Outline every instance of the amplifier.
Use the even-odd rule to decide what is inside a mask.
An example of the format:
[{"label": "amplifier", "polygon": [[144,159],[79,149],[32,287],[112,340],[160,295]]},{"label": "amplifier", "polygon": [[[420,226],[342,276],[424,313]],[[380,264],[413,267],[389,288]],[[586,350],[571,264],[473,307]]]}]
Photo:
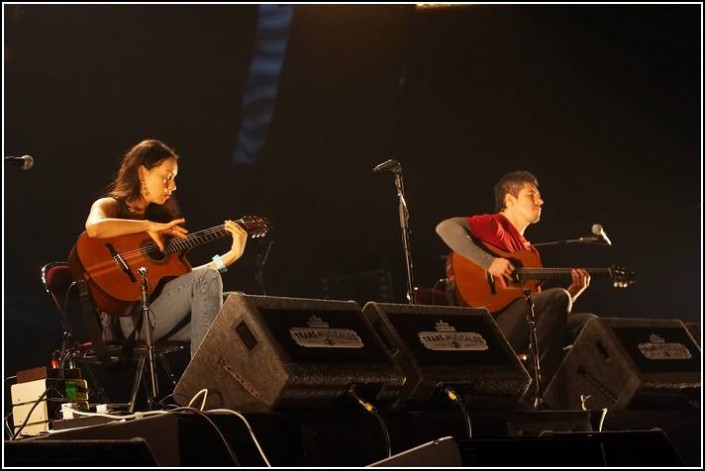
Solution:
[{"label": "amplifier", "polygon": [[207,389],[206,408],[229,407],[245,412],[267,412],[273,409],[320,408],[330,407],[354,387],[361,396],[376,403],[394,401],[405,381],[405,376],[394,364],[383,344],[354,301],[338,301],[230,294],[175,388],[175,401],[186,404],[202,389]]}]

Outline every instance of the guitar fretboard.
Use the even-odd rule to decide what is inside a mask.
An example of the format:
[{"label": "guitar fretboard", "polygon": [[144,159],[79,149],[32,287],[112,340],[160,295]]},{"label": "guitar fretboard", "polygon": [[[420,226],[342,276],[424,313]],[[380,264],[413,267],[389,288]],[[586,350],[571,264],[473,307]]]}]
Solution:
[{"label": "guitar fretboard", "polygon": [[[532,280],[543,281],[560,281],[571,277],[572,268],[519,268],[513,272],[520,281]],[[612,271],[608,268],[585,268],[591,276],[595,278],[612,278]]]},{"label": "guitar fretboard", "polygon": [[[224,237],[229,234],[223,223],[221,225],[198,231],[187,235],[187,238],[175,238],[170,240],[165,247],[164,253],[169,254],[180,252],[187,250]],[[239,221],[237,221],[241,225]]]}]

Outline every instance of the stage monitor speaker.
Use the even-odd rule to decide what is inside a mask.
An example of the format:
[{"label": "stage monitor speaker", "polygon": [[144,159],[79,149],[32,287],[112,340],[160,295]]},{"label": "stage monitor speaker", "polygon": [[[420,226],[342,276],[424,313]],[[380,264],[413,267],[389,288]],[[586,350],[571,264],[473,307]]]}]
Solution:
[{"label": "stage monitor speaker", "polygon": [[[136,437],[145,441],[159,466],[172,468],[197,466],[202,467],[232,467],[241,455],[241,449],[233,449],[227,442],[223,441],[223,431],[214,426],[215,416],[211,421],[193,409],[180,411],[166,412],[133,420],[114,420],[107,423],[92,425],[83,424],[77,419],[70,419],[62,422],[70,422],[59,431],[34,438],[26,439],[21,442],[66,442],[72,447],[84,447],[89,451],[95,449],[88,444],[95,441],[97,448],[105,450],[104,456],[89,456],[99,466],[118,466],[131,460],[143,459],[138,455],[140,449],[130,450],[127,442]],[[120,449],[126,456],[112,458],[113,451],[118,449],[115,445],[121,445]],[[67,448],[67,458],[74,460],[81,460],[81,456],[75,456],[70,452],[73,448]],[[241,426],[241,420],[228,414],[234,423]],[[47,443],[46,448],[59,449],[61,447]],[[247,453],[246,458],[254,455],[245,447],[243,453]],[[258,459],[254,465],[261,464]],[[241,464],[250,465],[249,461]],[[132,457],[126,455],[133,453]]]},{"label": "stage monitor speaker", "polygon": [[683,462],[661,429],[643,431],[607,432],[576,432],[546,433],[539,437],[526,437],[471,439],[456,439],[452,437],[443,437],[369,465],[371,467],[492,467],[541,468],[554,467],[558,468],[575,467],[682,467]]},{"label": "stage monitor speaker", "polygon": [[693,322],[684,322],[685,327],[687,328],[690,333],[697,344],[701,347],[701,323]]},{"label": "stage monitor speaker", "polygon": [[547,432],[592,432],[593,428],[591,422],[590,411],[574,410],[560,410],[556,411],[544,410],[529,410],[525,411],[512,411],[507,418],[507,436],[511,437],[532,436],[538,436]]},{"label": "stage monitor speaker", "polygon": [[267,412],[274,409],[326,408],[335,405],[354,386],[359,396],[376,404],[389,403],[396,399],[405,381],[404,375],[392,361],[381,340],[363,315],[357,302],[230,294],[175,388],[175,401],[186,405],[200,390],[207,389],[206,408],[228,407],[244,412]]},{"label": "stage monitor speaker", "polygon": [[408,468],[429,467],[437,468],[462,467],[462,461],[457,443],[453,437],[447,436],[423,444],[368,465],[367,467],[404,467]]},{"label": "stage monitor speaker", "polygon": [[459,307],[388,304],[368,302],[362,311],[381,336],[395,362],[408,378],[395,406],[404,407],[427,403],[433,396],[446,387],[451,387],[471,406],[506,408],[515,405],[525,394],[531,382],[530,376],[486,309],[475,309]]},{"label": "stage monitor speaker", "polygon": [[587,468],[610,467],[682,467],[683,462],[674,450],[669,440],[661,430],[614,432],[578,432],[548,433],[538,437],[520,437],[499,439],[457,439],[458,446],[464,467],[561,468],[576,467]]},{"label": "stage monitor speaker", "polygon": [[81,467],[152,467],[161,465],[157,461],[145,439],[137,437],[129,439],[44,440],[34,439],[6,441],[4,445],[4,464],[10,467],[68,467],[72,468]]},{"label": "stage monitor speaker", "polygon": [[590,409],[607,409],[678,407],[687,404],[687,398],[701,388],[701,352],[693,338],[680,320],[671,320],[612,318],[597,318],[588,322],[563,361],[543,395],[543,401],[552,409],[581,409],[583,405],[581,397],[586,400],[585,406]]}]

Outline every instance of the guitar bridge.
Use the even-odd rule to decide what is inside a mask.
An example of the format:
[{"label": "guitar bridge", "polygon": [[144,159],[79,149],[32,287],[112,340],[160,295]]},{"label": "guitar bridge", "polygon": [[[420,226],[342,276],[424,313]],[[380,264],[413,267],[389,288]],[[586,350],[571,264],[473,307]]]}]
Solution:
[{"label": "guitar bridge", "polygon": [[118,266],[129,278],[132,283],[137,281],[135,277],[131,272],[129,268],[120,254],[116,251],[112,245],[108,243],[106,246],[110,252],[114,261]]}]

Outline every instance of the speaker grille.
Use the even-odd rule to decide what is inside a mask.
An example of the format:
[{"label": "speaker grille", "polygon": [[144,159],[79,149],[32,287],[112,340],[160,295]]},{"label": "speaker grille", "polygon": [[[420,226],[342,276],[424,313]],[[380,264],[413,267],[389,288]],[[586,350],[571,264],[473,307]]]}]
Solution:
[{"label": "speaker grille", "polygon": [[177,402],[186,403],[203,388],[208,389],[207,408],[226,407],[246,412],[265,412],[275,409],[320,408],[330,407],[347,394],[352,385],[369,400],[379,403],[391,402],[396,399],[405,380],[404,374],[395,366],[382,342],[362,314],[360,307],[356,302],[256,296],[232,294],[228,298],[176,387]]},{"label": "speaker grille", "polygon": [[701,388],[701,350],[680,320],[598,318],[588,322],[562,363],[543,396],[544,402],[554,409],[578,409],[582,407],[581,396],[586,399],[586,407],[592,409],[608,408],[612,409],[666,407],[686,405],[690,391]]},{"label": "speaker grille", "polygon": [[429,402],[437,391],[449,385],[471,405],[509,407],[523,397],[531,381],[530,377],[487,310],[455,307],[385,304],[370,302],[365,305],[363,312],[388,345],[394,346],[390,352],[395,362],[407,377],[407,382],[403,389],[397,406],[412,405]]}]

